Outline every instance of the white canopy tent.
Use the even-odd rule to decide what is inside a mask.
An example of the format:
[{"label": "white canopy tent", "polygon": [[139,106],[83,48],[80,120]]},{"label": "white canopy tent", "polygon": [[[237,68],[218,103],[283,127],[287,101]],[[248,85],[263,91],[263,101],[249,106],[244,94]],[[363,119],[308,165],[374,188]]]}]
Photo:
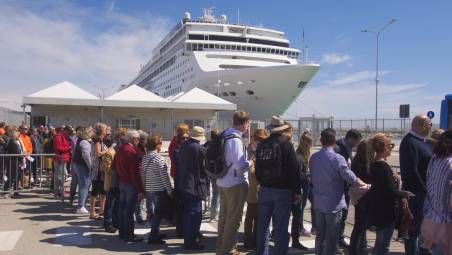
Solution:
[{"label": "white canopy tent", "polygon": [[95,96],[73,84],[67,81],[64,81],[55,85],[32,94],[24,97],[23,99],[23,103],[29,105],[39,104],[54,105],[78,105],[97,106],[99,103],[99,98]]},{"label": "white canopy tent", "polygon": [[163,98],[136,85],[130,86],[104,99],[97,97],[69,82],[63,82],[27,96],[23,97],[23,104],[31,106],[31,118],[32,124],[73,125],[91,125],[99,121],[104,122],[113,127],[126,127],[147,130],[163,134],[167,137],[172,136],[172,129],[176,123],[185,122],[203,126],[207,128],[212,127],[212,121],[218,120],[218,111],[231,111],[236,110],[236,105],[198,88],[194,88],[187,92],[176,95],[171,98]]}]

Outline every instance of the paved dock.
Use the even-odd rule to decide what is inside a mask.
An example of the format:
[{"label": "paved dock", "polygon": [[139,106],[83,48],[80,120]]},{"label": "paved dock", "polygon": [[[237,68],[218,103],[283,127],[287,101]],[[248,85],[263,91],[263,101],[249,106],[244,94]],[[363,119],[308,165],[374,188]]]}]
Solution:
[{"label": "paved dock", "polygon": [[[157,246],[144,243],[136,243],[128,244],[117,238],[117,234],[111,234],[104,232],[101,221],[88,219],[88,216],[74,214],[74,208],[67,203],[62,203],[46,192],[23,193],[19,199],[0,199],[0,254],[22,255],[31,254],[61,255],[100,254],[170,254],[214,254],[217,224],[208,220],[203,221],[201,230],[205,237],[203,242],[206,246],[206,250],[202,252],[187,252],[182,249],[183,240],[175,237],[175,228],[165,223],[162,228],[162,232],[166,234],[169,238],[166,245]],[[315,236],[310,237],[302,237],[301,242],[311,249],[306,252],[290,249],[289,254],[313,254]],[[392,254],[403,254],[403,244],[393,239],[390,249]],[[135,233],[146,238],[149,232],[149,222],[142,226],[137,225]],[[351,208],[347,221],[346,234],[349,238],[353,225],[353,208]],[[239,248],[243,254],[253,254],[253,252],[243,250],[243,224],[241,225],[239,240]],[[369,248],[374,244],[375,234],[368,230],[368,238]],[[310,226],[309,205],[305,212],[305,226]]]}]

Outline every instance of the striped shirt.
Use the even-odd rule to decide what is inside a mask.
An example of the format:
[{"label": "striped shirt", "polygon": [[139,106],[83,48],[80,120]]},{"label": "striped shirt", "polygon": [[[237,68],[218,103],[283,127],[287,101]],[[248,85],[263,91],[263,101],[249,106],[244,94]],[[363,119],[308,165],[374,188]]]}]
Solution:
[{"label": "striped shirt", "polygon": [[424,217],[438,223],[443,223],[452,224],[452,157],[444,158],[440,158],[433,156],[429,164],[427,172],[427,196],[424,207]]},{"label": "striped shirt", "polygon": [[172,188],[168,173],[168,166],[163,157],[154,151],[151,151],[143,157],[141,164],[141,178],[144,188],[146,192],[150,192],[167,191],[168,193],[172,192]]}]

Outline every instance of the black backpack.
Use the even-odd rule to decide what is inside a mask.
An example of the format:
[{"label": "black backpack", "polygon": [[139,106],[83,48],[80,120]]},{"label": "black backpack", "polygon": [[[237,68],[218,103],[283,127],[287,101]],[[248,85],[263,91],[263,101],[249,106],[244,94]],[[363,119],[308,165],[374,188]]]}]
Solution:
[{"label": "black backpack", "polygon": [[255,168],[256,174],[256,178],[262,186],[271,186],[277,184],[281,184],[285,182],[285,179],[282,172],[282,155],[281,148],[277,141],[273,139],[268,138],[258,144],[256,151],[256,164]]},{"label": "black backpack", "polygon": [[232,134],[225,136],[223,131],[216,139],[212,140],[207,148],[206,152],[205,163],[205,171],[207,176],[212,179],[223,178],[227,173],[232,164],[226,165],[225,156],[224,158],[225,152],[225,145],[227,140],[236,138],[241,140],[241,137],[236,134]]}]

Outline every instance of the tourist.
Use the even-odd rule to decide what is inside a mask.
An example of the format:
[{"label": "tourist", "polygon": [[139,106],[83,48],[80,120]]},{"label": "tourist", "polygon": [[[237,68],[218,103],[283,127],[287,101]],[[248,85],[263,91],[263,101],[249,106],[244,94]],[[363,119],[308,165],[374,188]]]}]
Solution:
[{"label": "tourist", "polygon": [[416,115],[412,121],[411,130],[403,139],[400,145],[399,152],[400,171],[402,180],[402,188],[413,193],[416,195],[409,200],[409,208],[414,217],[414,227],[408,234],[408,238],[404,240],[405,242],[405,253],[408,255],[427,254],[431,253],[429,251],[419,247],[419,237],[420,229],[423,217],[423,207],[426,195],[425,183],[428,164],[432,155],[432,147],[424,141],[427,137],[432,126],[431,120],[427,116],[421,115]]},{"label": "tourist", "polygon": [[[93,146],[91,166],[91,172],[92,188],[90,198],[90,219],[103,219],[105,203],[104,178],[104,173],[100,169],[101,158],[106,152],[108,148],[104,143],[105,138],[107,129],[107,125],[102,123],[97,123],[94,128],[95,135],[93,139]],[[96,204],[96,199],[99,195],[99,216],[97,216],[95,208]]]},{"label": "tourist", "polygon": [[[367,253],[367,240],[366,236],[367,224],[367,203],[366,197],[361,197],[354,206],[355,208],[353,229],[351,235],[349,249],[349,255],[362,255]],[[355,156],[353,158],[351,165],[351,169],[355,174],[359,178],[366,183],[370,183],[367,155],[367,141],[363,140],[365,141],[361,141],[357,148]]]},{"label": "tourist", "polygon": [[368,147],[369,171],[371,183],[371,188],[366,195],[369,202],[367,206],[370,226],[376,230],[376,240],[374,245],[373,254],[378,255],[388,254],[391,239],[395,228],[396,220],[398,216],[396,204],[400,203],[402,208],[407,207],[407,203],[408,193],[400,190],[401,186],[400,179],[396,172],[390,167],[386,160],[391,154],[394,144],[388,136],[384,134],[379,133],[368,140]]},{"label": "tourist", "polygon": [[315,246],[315,252],[317,255],[324,254],[333,254],[336,252],[339,238],[341,221],[343,209],[347,207],[344,194],[344,181],[351,185],[365,185],[350,169],[344,157],[334,152],[336,144],[336,133],[334,129],[328,128],[321,132],[321,137],[320,139],[322,146],[320,150],[312,155],[309,163],[309,167],[311,172],[311,179],[313,186],[313,193],[316,225],[317,231]]},{"label": "tourist", "polygon": [[67,171],[66,167],[70,159],[70,152],[71,150],[67,136],[69,136],[61,126],[56,129],[56,134],[53,139],[53,151],[55,155],[54,160],[53,191],[55,196],[64,196],[64,176]]},{"label": "tourist", "polygon": [[111,233],[115,233],[119,226],[119,197],[120,199],[117,173],[113,165],[114,158],[122,143],[122,139],[125,135],[128,129],[122,128],[118,128],[113,139],[113,142],[102,158],[101,167],[104,174],[104,189],[106,193],[106,199],[104,213],[104,225],[105,231]]},{"label": "tourist", "polygon": [[115,155],[113,164],[118,174],[120,194],[120,208],[119,221],[120,219],[119,237],[127,242],[141,242],[143,239],[134,235],[134,224],[133,215],[137,200],[143,198],[143,190],[140,175],[140,156],[137,149],[139,142],[139,132],[135,130],[128,130],[123,139],[124,140],[119,150]]},{"label": "tourist", "polygon": [[[352,159],[352,150],[358,145],[362,138],[361,133],[355,129],[351,129],[347,131],[345,138],[342,138],[336,141],[335,151],[339,154],[344,157],[345,161],[350,164],[350,162]],[[343,209],[341,223],[340,228],[339,241],[338,243],[340,248],[348,248],[348,243],[344,239],[345,223],[347,218],[349,205],[350,205],[350,199],[349,188],[348,184],[344,181],[344,188],[345,200],[347,207]]]},{"label": "tourist", "polygon": [[[139,143],[137,147],[137,151],[139,156],[140,163],[146,153],[146,142],[148,135],[147,133],[141,130],[138,130],[140,138],[139,139]],[[143,222],[141,203],[142,202],[144,198],[142,199],[137,199],[137,203],[136,204],[134,213],[136,221],[139,225],[144,225],[144,220]],[[153,200],[151,197],[148,199],[149,203],[146,203],[148,220],[153,213]]]},{"label": "tourist", "polygon": [[152,135],[147,138],[146,145],[146,154],[143,158],[141,164],[141,178],[146,195],[146,203],[148,204],[153,203],[155,212],[151,219],[151,232],[148,240],[148,244],[165,244],[165,241],[161,239],[163,237],[160,233],[160,224],[162,213],[169,213],[163,208],[167,203],[163,200],[168,200],[168,196],[172,196],[173,190],[168,173],[168,167],[164,159],[160,154],[162,146],[162,138],[158,135]]},{"label": "tourist", "polygon": [[182,123],[177,126],[176,130],[176,134],[171,141],[168,150],[169,157],[171,162],[170,175],[173,179],[175,184],[174,189],[175,187],[175,197],[174,197],[176,205],[175,220],[177,237],[182,238],[183,236],[183,210],[181,197],[178,191],[178,185],[176,180],[177,176],[176,175],[180,157],[180,148],[183,143],[189,140],[189,127],[184,123]]},{"label": "tourist", "polygon": [[89,213],[85,206],[86,201],[88,194],[89,188],[91,184],[90,172],[91,164],[91,152],[92,148],[90,142],[93,135],[93,131],[91,127],[81,127],[77,133],[78,139],[76,144],[73,158],[74,162],[74,168],[79,184],[78,205],[77,214],[87,214]]},{"label": "tourist", "polygon": [[31,139],[29,135],[28,134],[28,130],[29,130],[28,126],[23,124],[19,126],[19,133],[20,131],[19,141],[21,145],[23,153],[24,154],[32,154],[33,149]]},{"label": "tourist", "polygon": [[286,254],[288,250],[289,238],[287,231],[288,227],[290,214],[293,204],[298,204],[301,200],[301,187],[299,167],[295,151],[290,139],[292,130],[290,126],[286,124],[282,118],[278,116],[273,116],[269,128],[271,132],[270,136],[266,139],[259,143],[256,152],[256,178],[260,185],[258,197],[258,209],[259,213],[258,220],[257,254],[269,254],[269,249],[268,245],[270,220],[272,219],[274,227],[274,233],[273,237],[275,244],[275,249],[273,254]]},{"label": "tourist", "polygon": [[[5,182],[4,187],[4,191],[12,190],[13,197],[19,196],[19,193],[17,192],[19,183],[21,176],[20,170],[23,166],[23,157],[19,156],[10,156],[6,158],[7,162],[7,166],[6,176],[2,178],[4,178]],[[20,132],[13,130],[9,130],[8,133],[9,136],[7,145],[6,146],[6,154],[22,154],[22,148],[19,141]]]},{"label": "tourist", "polygon": [[432,248],[433,254],[452,255],[452,244],[451,240],[452,234],[452,150],[452,130],[448,130],[439,137],[438,142],[433,150],[434,154],[428,166],[426,183],[427,193],[427,198],[424,207],[424,217],[421,229],[421,236],[423,241],[422,246],[428,249]]},{"label": "tourist", "polygon": [[433,130],[430,137],[426,139],[426,142],[433,147],[437,144],[440,137],[445,131],[442,129],[437,129]]},{"label": "tourist", "polygon": [[[244,226],[244,247],[247,249],[255,249],[257,246],[257,239],[258,217],[258,198],[259,184],[256,178],[255,173],[255,166],[249,168],[248,173],[249,186],[248,191],[247,200],[246,198],[247,206],[245,219]],[[256,129],[253,134],[251,144],[247,147],[248,157],[251,160],[255,160],[255,154],[257,147],[257,145],[268,137],[267,132],[263,129]]]},{"label": "tourist", "polygon": [[[311,212],[313,211],[312,206],[312,195],[310,191],[310,181],[309,164],[309,160],[311,153],[312,143],[312,139],[309,134],[303,134],[300,138],[298,147],[296,153],[299,164],[301,176],[300,177],[302,192],[302,199],[300,204],[294,204],[292,208],[292,214],[293,214],[291,235],[292,239],[292,247],[303,250],[307,250],[307,247],[301,244],[299,240],[300,235],[310,236],[310,231],[304,227],[304,212],[308,198],[311,203]],[[313,213],[311,213],[312,222],[314,222],[315,217],[313,218]]]},{"label": "tourist", "polygon": [[248,169],[254,165],[253,161],[248,161],[242,141],[242,137],[249,131],[249,114],[243,111],[236,111],[233,116],[233,126],[224,131],[222,139],[228,137],[232,138],[225,141],[224,150],[224,156],[225,164],[228,168],[225,176],[217,179],[217,183],[220,195],[220,209],[218,227],[218,235],[216,245],[216,254],[220,255],[237,252],[237,237],[238,231],[242,217],[244,204],[246,200],[248,189],[248,178],[247,173]]},{"label": "tourist", "polygon": [[69,137],[69,141],[71,149],[71,156],[70,163],[71,161],[70,170],[71,177],[70,190],[70,194],[69,201],[71,205],[73,204],[77,190],[78,184],[78,178],[76,174],[73,157],[74,157],[75,152],[75,148],[77,143],[78,138],[76,134],[82,127],[79,126],[74,129],[76,130],[71,130],[72,134]]},{"label": "tourist", "polygon": [[[41,140],[39,137],[38,129],[34,128],[30,130],[30,136],[32,144],[32,154],[42,154],[43,152],[42,143],[41,145]],[[37,172],[38,166],[40,169],[41,161],[41,156],[33,156],[33,162],[31,162],[31,167],[33,180],[32,178],[31,182],[36,184],[37,180]]]},{"label": "tourist", "polygon": [[[210,214],[209,216],[212,221],[216,219],[217,217],[219,205],[219,201],[220,197],[219,196],[218,187],[216,183],[216,178],[209,178],[210,183],[212,192],[211,197],[210,210]],[[212,146],[213,141],[219,138],[220,134],[221,135],[217,129],[215,129],[210,131],[210,141],[209,141],[204,144],[204,148],[205,147],[207,151],[209,147]]]},{"label": "tourist", "polygon": [[178,189],[182,198],[184,213],[183,223],[184,225],[184,249],[189,250],[200,250],[204,249],[204,245],[200,243],[197,239],[200,235],[200,229],[202,218],[202,201],[206,199],[209,193],[208,179],[204,168],[204,164],[206,149],[200,143],[206,141],[203,127],[194,126],[192,130],[190,139],[181,146],[180,151],[180,161],[178,166],[176,175],[179,185]]}]

